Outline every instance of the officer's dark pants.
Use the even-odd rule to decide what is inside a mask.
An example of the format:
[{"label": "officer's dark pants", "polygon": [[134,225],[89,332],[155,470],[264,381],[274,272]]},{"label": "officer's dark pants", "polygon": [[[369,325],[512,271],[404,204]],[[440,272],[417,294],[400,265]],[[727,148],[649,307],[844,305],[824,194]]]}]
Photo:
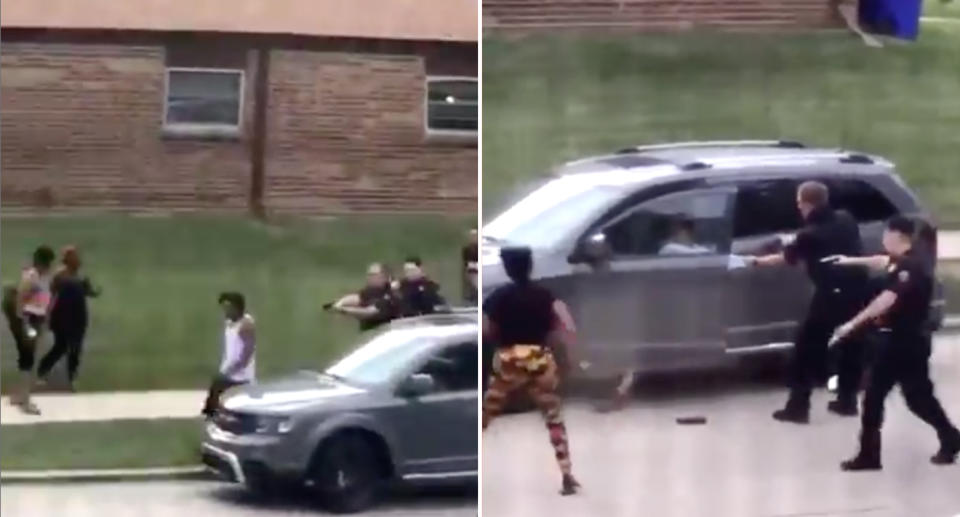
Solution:
[{"label": "officer's dark pants", "polygon": [[[814,385],[824,382],[828,375],[828,343],[835,329],[855,316],[863,308],[863,298],[845,293],[823,292],[818,291],[813,297],[806,318],[798,331],[795,341],[795,351],[790,371],[790,397],[787,404],[787,410],[799,412],[809,412],[811,392]],[[838,345],[836,358],[839,378],[838,399],[848,403],[855,403],[863,370],[863,358],[864,348],[862,336],[856,334]]]},{"label": "officer's dark pants", "polygon": [[[942,443],[958,436],[958,431],[951,422],[934,394],[934,387],[929,375],[929,359],[931,352],[931,337],[927,335],[903,335],[885,334],[872,368],[871,379],[866,391],[863,402],[862,427],[864,440],[877,443],[875,445],[865,444],[867,449],[879,449],[879,433],[883,423],[885,399],[894,386],[899,384],[908,408],[916,415],[935,429]],[[879,450],[875,450],[871,453],[879,454]]]}]

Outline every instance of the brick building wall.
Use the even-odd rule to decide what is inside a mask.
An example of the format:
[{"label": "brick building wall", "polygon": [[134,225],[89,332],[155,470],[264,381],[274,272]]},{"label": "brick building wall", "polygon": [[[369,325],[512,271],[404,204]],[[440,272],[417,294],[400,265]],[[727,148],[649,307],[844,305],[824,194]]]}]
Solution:
[{"label": "brick building wall", "polygon": [[160,136],[164,93],[164,51],[162,47],[12,43],[4,43],[0,66],[0,112],[4,115],[0,129],[0,177],[2,181],[2,203],[5,208],[31,208],[42,207],[155,208],[176,209],[202,207],[241,208],[246,204],[249,158],[243,141],[225,142],[167,140]]},{"label": "brick building wall", "polygon": [[[251,140],[257,48],[271,47],[264,200],[267,211],[310,214],[364,211],[471,212],[477,209],[477,140],[439,140],[428,138],[424,129],[424,101],[426,73],[476,76],[476,54],[453,44],[330,41],[274,38],[100,34],[83,36],[57,33],[40,41],[10,39],[5,32],[0,75],[2,202],[5,210],[61,209],[174,210],[247,210],[251,177]],[[241,133],[235,138],[207,139],[172,137],[163,133],[165,67],[225,63],[245,70]]]},{"label": "brick building wall", "polygon": [[477,157],[475,144],[426,137],[423,88],[426,78],[425,62],[417,56],[387,55],[379,56],[301,51],[279,51],[271,56],[269,117],[268,168],[265,203],[268,209],[307,211],[392,211],[409,205],[430,211],[476,209]]},{"label": "brick building wall", "polygon": [[483,29],[597,28],[682,28],[703,26],[710,27],[734,27],[755,28],[785,26],[821,26],[837,23],[829,0],[484,0],[482,7]]}]

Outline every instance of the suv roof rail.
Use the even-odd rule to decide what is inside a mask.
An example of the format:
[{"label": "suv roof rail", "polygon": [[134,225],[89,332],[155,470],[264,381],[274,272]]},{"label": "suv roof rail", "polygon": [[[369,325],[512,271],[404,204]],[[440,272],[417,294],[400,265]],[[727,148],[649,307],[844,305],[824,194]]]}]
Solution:
[{"label": "suv roof rail", "polygon": [[697,170],[708,169],[712,167],[710,164],[702,162],[696,161],[684,165],[680,168],[684,171],[693,171]]},{"label": "suv roof rail", "polygon": [[625,148],[617,151],[616,154],[624,154],[664,150],[695,148],[718,147],[770,147],[792,149],[802,149],[807,147],[802,142],[785,140],[727,140],[723,141],[696,141],[646,145]]},{"label": "suv roof rail", "polygon": [[858,164],[871,164],[875,163],[873,159],[869,156],[864,154],[858,153],[849,153],[839,159],[841,163]]}]

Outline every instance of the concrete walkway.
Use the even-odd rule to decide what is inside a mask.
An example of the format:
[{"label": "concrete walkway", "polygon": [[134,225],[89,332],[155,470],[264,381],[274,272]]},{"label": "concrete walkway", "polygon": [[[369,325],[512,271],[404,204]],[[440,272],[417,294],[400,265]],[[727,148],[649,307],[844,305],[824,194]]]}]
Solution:
[{"label": "concrete walkway", "polygon": [[205,391],[149,391],[147,392],[121,392],[66,394],[38,394],[32,398],[42,411],[40,416],[26,415],[18,408],[11,405],[5,396],[0,409],[0,419],[3,425],[24,425],[59,422],[84,422],[135,419],[200,418],[200,410],[206,396]]}]

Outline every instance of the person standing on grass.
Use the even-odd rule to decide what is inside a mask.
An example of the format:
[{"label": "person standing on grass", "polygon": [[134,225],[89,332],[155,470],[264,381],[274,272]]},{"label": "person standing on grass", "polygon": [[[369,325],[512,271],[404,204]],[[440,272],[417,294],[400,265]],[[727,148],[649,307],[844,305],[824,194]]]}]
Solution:
[{"label": "person standing on grass", "polygon": [[444,299],[440,294],[440,286],[424,273],[421,259],[416,256],[410,256],[405,261],[403,267],[403,277],[397,285],[396,289],[400,297],[401,317],[409,317],[432,314],[444,309],[447,305]]},{"label": "person standing on grass", "polygon": [[221,294],[218,299],[226,317],[224,331],[222,361],[218,372],[211,384],[202,413],[211,419],[219,408],[221,395],[231,387],[255,382],[255,351],[256,347],[255,324],[253,316],[246,312],[245,296],[237,292],[226,292]]},{"label": "person standing on grass", "polygon": [[40,415],[40,410],[31,400],[35,379],[33,371],[37,345],[43,333],[50,301],[50,271],[56,255],[49,246],[40,246],[34,251],[32,266],[23,270],[18,286],[14,288],[5,289],[2,304],[5,315],[18,352],[18,369],[21,377],[19,391],[9,400],[27,414]]},{"label": "person standing on grass", "polygon": [[358,292],[345,295],[335,302],[324,306],[324,310],[331,310],[354,318],[358,320],[361,332],[373,329],[396,318],[399,312],[397,296],[391,285],[390,273],[382,263],[373,263],[368,267],[365,287]]},{"label": "person standing on grass", "polygon": [[477,303],[477,289],[476,276],[479,250],[478,247],[478,232],[475,228],[469,231],[469,235],[468,242],[461,249],[461,261],[463,278],[462,295],[464,302],[472,305]]},{"label": "person standing on grass", "polygon": [[464,295],[464,302],[469,306],[477,307],[478,299],[478,270],[477,263],[474,262],[467,266],[467,289]]},{"label": "person standing on grass", "polygon": [[51,283],[52,296],[49,327],[54,336],[54,344],[50,351],[41,359],[37,374],[42,382],[46,382],[46,378],[50,371],[63,355],[67,355],[69,390],[75,391],[75,382],[84,340],[89,320],[87,297],[99,297],[100,291],[94,287],[88,277],[82,276],[80,272],[82,262],[77,247],[70,246],[64,249],[62,257],[63,268],[55,274]]}]

